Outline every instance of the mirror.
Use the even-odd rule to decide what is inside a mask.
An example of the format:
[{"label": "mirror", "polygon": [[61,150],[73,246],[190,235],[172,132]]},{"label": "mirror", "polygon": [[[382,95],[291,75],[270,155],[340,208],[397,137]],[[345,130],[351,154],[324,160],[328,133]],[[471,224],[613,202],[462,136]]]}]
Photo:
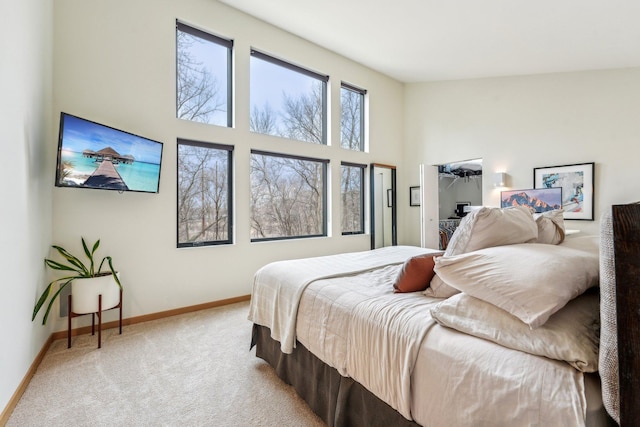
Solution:
[{"label": "mirror", "polygon": [[370,222],[371,226],[371,249],[374,249],[386,246],[397,245],[397,214],[396,191],[396,168],[395,166],[372,163],[370,169],[371,218]]},{"label": "mirror", "polygon": [[445,250],[451,237],[462,217],[466,216],[468,212],[476,207],[482,206],[483,187],[482,180],[482,159],[474,159],[438,165],[438,191],[439,213],[439,248]]}]

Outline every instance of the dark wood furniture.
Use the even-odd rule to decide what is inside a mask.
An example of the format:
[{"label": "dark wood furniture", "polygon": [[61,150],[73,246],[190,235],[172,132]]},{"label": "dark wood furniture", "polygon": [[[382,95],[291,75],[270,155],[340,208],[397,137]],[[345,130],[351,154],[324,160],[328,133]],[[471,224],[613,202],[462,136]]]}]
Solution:
[{"label": "dark wood furniture", "polygon": [[637,426],[640,421],[640,250],[640,203],[624,205],[614,205],[612,209],[616,286],[617,326],[618,331],[619,385],[620,407],[620,423],[621,427],[632,426]]}]

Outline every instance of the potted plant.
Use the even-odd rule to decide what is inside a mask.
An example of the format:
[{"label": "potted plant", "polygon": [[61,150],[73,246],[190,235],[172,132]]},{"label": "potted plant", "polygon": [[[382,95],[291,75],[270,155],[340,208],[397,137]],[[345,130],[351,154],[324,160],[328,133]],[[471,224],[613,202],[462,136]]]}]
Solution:
[{"label": "potted plant", "polygon": [[[90,251],[83,237],[81,239],[85,256],[88,260],[88,264],[83,263],[80,259],[58,245],[51,245],[64,259],[66,263],[48,259],[44,260],[46,265],[52,269],[68,272],[65,276],[54,280],[50,282],[38,300],[33,311],[32,321],[50,296],[42,324],[46,324],[51,309],[55,301],[65,287],[74,281],[77,283],[72,292],[73,312],[79,314],[98,312],[98,295],[102,294],[102,311],[117,306],[120,300],[120,290],[122,286],[119,279],[119,274],[115,271],[111,256],[104,256],[97,269],[95,269],[94,256],[100,244],[100,239],[96,241]],[[60,288],[51,296],[53,285],[61,282]],[[101,271],[106,260],[110,271]]]}]

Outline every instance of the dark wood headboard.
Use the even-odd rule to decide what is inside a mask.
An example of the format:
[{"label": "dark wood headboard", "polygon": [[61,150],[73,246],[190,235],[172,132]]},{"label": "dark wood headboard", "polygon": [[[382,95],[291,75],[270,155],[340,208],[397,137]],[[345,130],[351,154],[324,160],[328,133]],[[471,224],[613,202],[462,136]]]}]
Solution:
[{"label": "dark wood headboard", "polygon": [[613,205],[612,210],[614,251],[615,257],[616,294],[620,396],[620,426],[637,426],[640,419],[640,204],[629,204],[627,205]]}]

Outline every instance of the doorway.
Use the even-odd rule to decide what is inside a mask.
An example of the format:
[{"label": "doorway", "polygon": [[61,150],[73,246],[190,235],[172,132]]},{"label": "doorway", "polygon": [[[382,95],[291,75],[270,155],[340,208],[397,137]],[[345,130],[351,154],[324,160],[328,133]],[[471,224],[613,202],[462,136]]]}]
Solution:
[{"label": "doorway", "polygon": [[396,166],[372,163],[370,169],[371,197],[371,249],[397,245],[397,217],[396,194]]},{"label": "doorway", "polygon": [[482,177],[482,159],[473,159],[438,165],[438,192],[439,214],[439,248],[445,250],[452,235],[463,217],[474,208],[482,205],[483,190]]}]

